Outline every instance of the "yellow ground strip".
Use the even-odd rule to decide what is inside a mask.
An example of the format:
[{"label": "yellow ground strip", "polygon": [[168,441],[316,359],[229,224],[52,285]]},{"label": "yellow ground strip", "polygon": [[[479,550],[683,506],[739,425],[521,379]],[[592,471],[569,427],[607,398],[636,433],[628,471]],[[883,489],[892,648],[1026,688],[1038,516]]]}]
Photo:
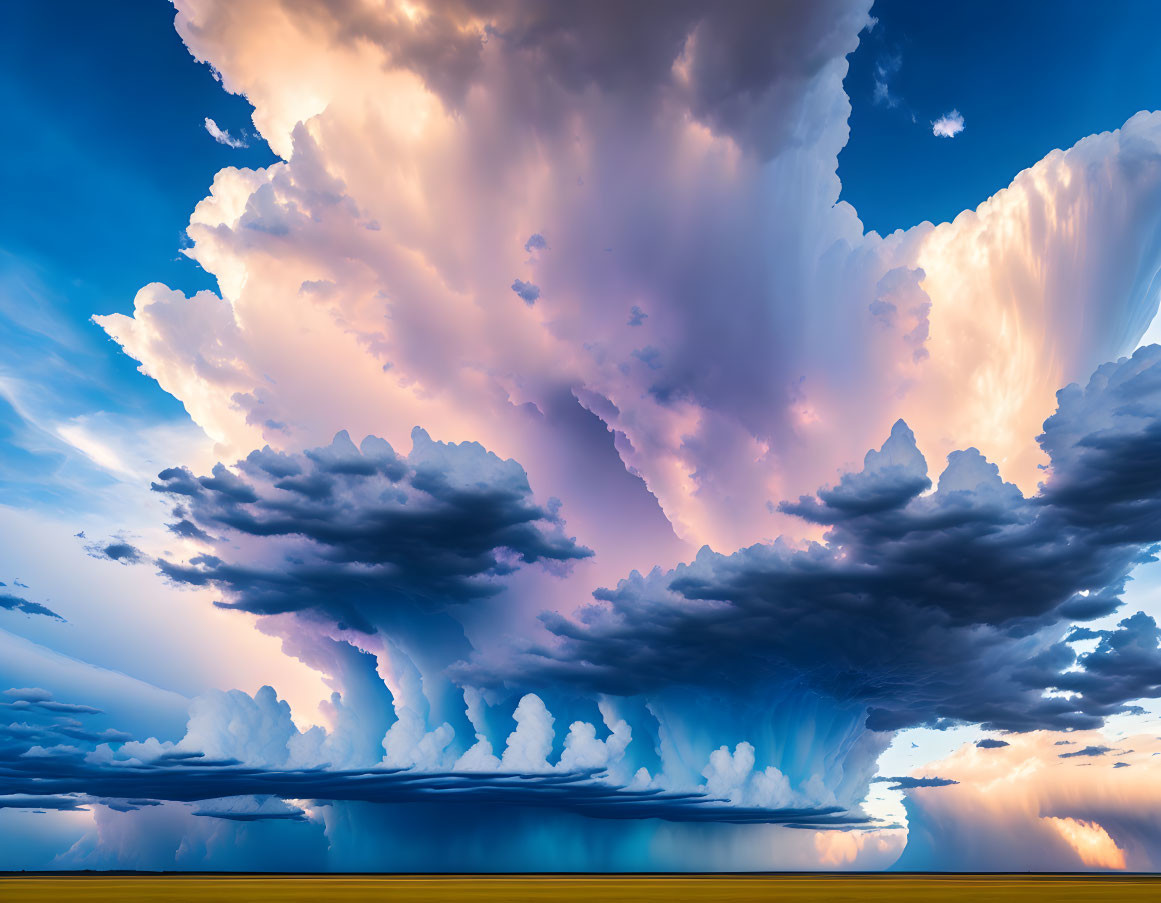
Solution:
[{"label": "yellow ground strip", "polygon": [[391,903],[438,903],[460,901],[642,901],[738,903],[742,901],[849,901],[853,903],[900,901],[992,901],[1020,900],[1051,901],[1161,901],[1161,877],[1111,876],[896,876],[676,876],[654,877],[602,876],[517,877],[461,876],[341,876],[295,877],[228,876],[197,877],[175,876],[57,876],[0,878],[1,903],[41,903],[52,900],[110,903],[125,901],[221,903],[282,903],[380,901]]}]

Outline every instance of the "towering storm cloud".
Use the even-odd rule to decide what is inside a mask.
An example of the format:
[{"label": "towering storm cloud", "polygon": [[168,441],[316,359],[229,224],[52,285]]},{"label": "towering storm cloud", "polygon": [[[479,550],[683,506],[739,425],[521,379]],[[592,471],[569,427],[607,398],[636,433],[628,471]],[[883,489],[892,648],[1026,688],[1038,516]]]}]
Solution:
[{"label": "towering storm cloud", "polygon": [[[98,318],[109,332],[236,457],[256,447],[317,445],[343,429],[401,444],[414,423],[441,439],[472,440],[517,460],[567,504],[579,533],[602,535],[608,569],[680,560],[658,506],[680,538],[729,550],[792,528],[766,506],[826,482],[904,416],[933,460],[967,443],[1008,464],[1008,479],[1033,492],[1042,458],[1032,441],[1059,387],[1132,348],[1155,312],[1160,125],[1149,115],[1048,157],[978,209],[940,227],[924,225],[883,238],[863,232],[854,210],[839,200],[836,159],[847,138],[846,59],[867,20],[866,3],[735,6],[724,12],[680,3],[640,9],[627,27],[615,6],[546,11],[537,4],[445,5],[408,11],[378,4],[315,7],[265,0],[237,11],[232,4],[200,3],[179,10],[177,26],[194,53],[255,104],[255,123],[284,162],[261,171],[223,170],[191,219],[189,255],[218,278],[222,296],[183,297],[156,285],[141,290],[133,317]],[[633,515],[611,532],[603,512],[612,498]],[[522,301],[513,284],[537,288],[535,304]],[[623,550],[631,530],[638,560]],[[630,328],[634,306],[649,316]]]},{"label": "towering storm cloud", "polygon": [[[1035,497],[1026,498],[974,449],[953,453],[934,490],[910,429],[900,421],[880,450],[868,452],[862,470],[782,509],[828,528],[823,542],[759,544],[725,557],[705,548],[689,566],[628,577],[570,619],[545,613],[545,634],[504,646],[473,647],[458,615],[516,567],[500,560],[566,562],[588,554],[560,532],[560,516],[531,502],[522,469],[475,446],[439,446],[417,430],[412,454],[402,459],[378,439],[357,450],[347,437],[298,457],[263,450],[208,477],[168,468],[154,488],[178,500],[179,534],[207,547],[184,564],[159,559],[160,571],[174,581],[213,584],[230,607],[299,619],[274,623],[291,652],[328,671],[341,687],[328,705],[331,727],[300,731],[274,692],[216,694],[194,702],[186,734],[175,742],[84,732],[59,713],[97,714],[90,706],[57,703],[42,689],[11,691],[12,705],[37,710],[41,724],[10,727],[17,754],[1,774],[13,806],[28,807],[31,791],[136,812],[131,796],[167,802],[255,799],[203,806],[193,814],[245,822],[303,818],[301,810],[263,809],[271,798],[375,803],[441,799],[443,808],[486,804],[503,812],[546,806],[563,819],[648,818],[681,824],[746,823],[850,829],[879,826],[861,808],[878,755],[898,728],[972,723],[1007,732],[1089,729],[1161,691],[1161,629],[1141,612],[1106,630],[1068,626],[1115,612],[1130,571],[1161,538],[1161,487],[1155,474],[1133,474],[1125,462],[1154,460],[1161,442],[1161,346],[1149,346],[1064,391],[1039,440],[1051,456],[1050,474]],[[897,787],[931,792],[958,782],[940,778],[897,778]],[[546,698],[560,715],[598,711],[596,722],[575,719],[562,737]],[[1109,746],[1088,744],[1058,758],[1104,755]],[[1134,478],[1131,513],[1115,488]],[[1010,741],[980,741],[976,755],[1012,746]],[[1097,645],[1078,655],[1072,644],[1091,640]],[[221,557],[241,549],[244,566]],[[803,743],[804,719],[815,736]]]},{"label": "towering storm cloud", "polygon": [[[193,294],[154,281],[138,291],[131,311],[92,319],[185,413],[207,441],[148,453],[118,471],[141,511],[119,510],[70,538],[86,565],[207,628],[187,641],[212,677],[151,688],[82,661],[70,600],[0,587],[0,614],[32,624],[10,651],[0,729],[0,838],[48,812],[39,864],[67,867],[518,870],[916,867],[986,868],[1004,858],[986,834],[993,818],[1043,840],[1045,868],[1161,868],[1146,816],[1119,796],[1127,778],[1159,767],[1108,733],[1161,695],[1161,629],[1128,593],[1161,541],[1161,346],[1138,346],[1157,313],[1161,256],[1161,113],[1147,113],[1049,155],[954,221],[877,235],[841,197],[836,161],[848,138],[847,59],[874,23],[870,0],[805,3],[597,3],[176,0],[176,30],[192,55],[253,107],[253,133],[200,114],[228,154],[262,139],[280,159],[265,168],[224,167],[191,215],[183,252],[217,283]],[[247,645],[278,652],[326,693],[228,678]],[[892,764],[900,746],[937,731],[965,738],[961,749],[907,775]],[[1103,771],[1070,800],[1049,787],[1063,769]],[[996,802],[979,787],[1017,772],[1031,777]],[[85,433],[93,461],[117,457]],[[24,853],[0,854],[0,868],[25,867]]]},{"label": "towering storm cloud", "polygon": [[438,610],[498,593],[496,579],[523,564],[544,562],[562,565],[592,554],[563,533],[557,512],[534,504],[525,473],[515,461],[502,462],[478,445],[444,445],[415,429],[411,454],[401,459],[386,442],[369,436],[358,449],[343,432],[331,444],[296,457],[264,448],[239,463],[240,476],[218,464],[211,475],[196,478],[185,468],[164,469],[152,489],[175,500],[173,533],[220,548],[228,545],[210,535],[228,536],[228,544],[242,551],[232,563],[214,555],[196,555],[188,566],[160,561],[161,572],[176,582],[226,589],[231,601],[218,603],[262,614],[316,611],[367,632],[399,606]]},{"label": "towering storm cloud", "polygon": [[[1161,687],[1161,634],[1152,618],[1140,612],[1111,631],[1064,630],[1071,622],[1101,618],[1116,610],[1133,566],[1151,559],[1153,544],[1161,540],[1161,471],[1155,465],[1161,450],[1161,347],[1148,346],[1126,360],[1100,367],[1085,389],[1066,388],[1039,441],[1050,454],[1049,474],[1036,497],[1026,498],[974,449],[953,452],[934,487],[910,429],[900,420],[880,450],[867,453],[863,469],[808,497],[781,504],[781,510],[827,528],[824,543],[756,545],[727,556],[704,549],[690,565],[626,578],[571,620],[546,614],[545,625],[560,641],[549,649],[533,648],[515,670],[573,680],[600,691],[627,694],[696,683],[743,693],[763,682],[804,684],[831,697],[868,706],[868,726],[879,731],[951,720],[1010,730],[1090,728]],[[1077,658],[1069,642],[1099,638],[1099,646]]]}]

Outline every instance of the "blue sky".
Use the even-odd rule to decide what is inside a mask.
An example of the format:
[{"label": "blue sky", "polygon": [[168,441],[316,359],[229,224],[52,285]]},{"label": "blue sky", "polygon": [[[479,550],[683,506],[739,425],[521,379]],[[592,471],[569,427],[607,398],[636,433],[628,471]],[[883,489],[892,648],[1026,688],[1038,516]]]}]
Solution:
[{"label": "blue sky", "polygon": [[[253,136],[249,121],[251,109],[244,99],[223,91],[208,66],[195,62],[174,31],[172,6],[150,0],[133,0],[105,6],[82,2],[7,4],[0,68],[0,94],[18,140],[5,142],[1,180],[8,213],[0,223],[0,240],[8,251],[35,267],[75,310],[128,310],[143,279],[159,278],[189,290],[212,287],[215,281],[176,253],[193,206],[204,196],[216,171],[224,166],[262,166],[275,159],[260,139]],[[241,151],[214,142],[203,125],[206,116],[236,134],[245,130],[253,147]]]},{"label": "blue sky", "polygon": [[[839,160],[844,199],[855,205],[866,227],[882,234],[926,220],[939,223],[979,204],[1054,148],[1067,148],[1086,135],[1118,128],[1132,113],[1161,106],[1161,59],[1154,44],[1161,27],[1161,5],[1147,0],[1125,0],[1103,5],[1075,0],[1048,3],[989,0],[962,4],[877,0],[871,12],[879,21],[852,55],[845,85],[852,102],[851,137]],[[934,137],[930,123],[954,108],[964,116],[966,129],[953,139]],[[892,105],[874,97],[879,70],[886,70]]]},{"label": "blue sky", "polygon": [[[173,29],[173,7],[153,0],[131,0],[106,6],[83,2],[5,4],[0,16],[0,94],[12,138],[0,147],[0,190],[5,214],[0,217],[0,323],[11,337],[1,371],[36,385],[25,404],[55,421],[101,410],[151,421],[186,418],[179,403],[137,372],[137,368],[89,319],[93,314],[131,311],[136,290],[149,281],[162,281],[189,292],[217,286],[215,279],[179,253],[192,207],[205,195],[215,173],[224,166],[264,166],[276,159],[249,126],[251,108],[244,99],[224,92],[207,66],[195,62]],[[62,469],[87,467],[66,448],[28,424],[4,397],[0,397],[0,436],[5,440],[0,485],[9,497],[83,506],[85,501],[57,486]],[[251,147],[237,150],[214,141],[204,126],[206,116],[234,134],[246,133]]]}]

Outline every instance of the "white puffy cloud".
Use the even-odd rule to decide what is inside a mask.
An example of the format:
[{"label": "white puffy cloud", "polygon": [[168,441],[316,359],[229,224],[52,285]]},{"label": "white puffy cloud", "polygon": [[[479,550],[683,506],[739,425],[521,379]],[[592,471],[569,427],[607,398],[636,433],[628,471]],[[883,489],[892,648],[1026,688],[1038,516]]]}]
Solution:
[{"label": "white puffy cloud", "polygon": [[632,738],[631,728],[624,720],[618,720],[610,725],[610,735],[604,740],[597,739],[595,726],[591,723],[579,721],[573,722],[566,737],[558,768],[564,771],[606,769],[619,762]]},{"label": "white puffy cloud", "polygon": [[751,774],[754,764],[754,748],[750,743],[743,741],[737,745],[732,754],[725,745],[711,753],[708,764],[702,773],[706,779],[706,789],[711,795],[729,798]]},{"label": "white puffy cloud", "polygon": [[551,751],[554,734],[553,726],[554,718],[537,695],[529,693],[522,697],[513,714],[517,727],[508,737],[507,744],[501,759],[501,767],[507,770],[532,773],[546,771],[550,768],[547,758]]},{"label": "white puffy cloud", "polygon": [[289,704],[278,698],[273,688],[264,685],[253,697],[239,690],[216,691],[196,699],[191,703],[187,732],[177,748],[190,752],[200,752],[213,759],[236,759],[246,764],[278,767],[286,764],[289,756],[288,742],[298,732],[292,720]]},{"label": "white puffy cloud", "polygon": [[454,737],[454,730],[449,724],[443,723],[433,730],[427,732],[424,718],[412,709],[405,707],[398,712],[397,720],[388,731],[383,741],[385,753],[383,761],[385,765],[396,767],[414,767],[424,770],[440,770],[446,767],[446,749]]},{"label": "white puffy cloud", "polygon": [[706,779],[704,791],[709,796],[726,799],[732,804],[775,809],[797,805],[804,806],[835,805],[834,794],[826,790],[818,776],[812,776],[799,793],[793,789],[787,776],[773,765],[755,771],[755,749],[748,741],[739,742],[732,753],[725,745],[710,754],[709,761],[702,774]]},{"label": "white puffy cloud", "polygon": [[964,131],[965,125],[964,118],[958,110],[954,109],[932,122],[932,132],[934,136],[940,137],[953,138]]},{"label": "white puffy cloud", "polygon": [[483,734],[477,734],[475,743],[454,762],[453,771],[474,772],[481,772],[498,771],[501,766],[500,759],[494,756],[491,744]]}]

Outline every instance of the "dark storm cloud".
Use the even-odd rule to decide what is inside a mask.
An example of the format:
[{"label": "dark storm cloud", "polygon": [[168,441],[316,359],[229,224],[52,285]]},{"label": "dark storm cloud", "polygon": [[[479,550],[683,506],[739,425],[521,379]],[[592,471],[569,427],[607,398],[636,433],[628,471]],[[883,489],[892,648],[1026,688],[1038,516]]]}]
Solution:
[{"label": "dark storm cloud", "polygon": [[91,557],[99,559],[106,559],[126,564],[134,564],[144,561],[145,557],[139,549],[124,540],[117,539],[105,542],[91,543],[85,546],[86,551]]},{"label": "dark storm cloud", "polygon": [[43,810],[78,811],[87,811],[81,807],[82,801],[72,797],[47,795],[28,795],[16,794],[6,795],[0,794],[0,808]]},{"label": "dark storm cloud", "polygon": [[[0,759],[0,808],[8,798],[27,808],[73,808],[80,802],[75,795],[102,800],[132,799],[136,808],[148,801],[194,802],[252,795],[292,799],[396,803],[440,800],[472,807],[490,804],[554,808],[598,818],[659,818],[667,821],[783,824],[821,827],[866,824],[868,819],[836,807],[755,808],[731,806],[696,793],[624,790],[596,781],[590,772],[526,775],[515,773],[428,773],[388,769],[342,770],[274,770],[236,765],[95,764],[73,754]],[[207,816],[251,820],[260,816],[212,807],[200,813]],[[43,806],[35,803],[39,798],[50,801]]]},{"label": "dark storm cloud", "polygon": [[1061,674],[1055,683],[1059,689],[1082,694],[1090,708],[1109,714],[1119,710],[1124,700],[1161,697],[1161,631],[1153,618],[1140,611],[1131,617],[1120,621],[1117,630],[1098,631],[1100,640],[1096,648],[1081,658],[1084,669]]},{"label": "dark storm cloud", "polygon": [[253,805],[253,799],[242,798],[237,802],[250,804],[250,808],[243,808],[229,805],[235,800],[214,801],[200,805],[194,810],[193,815],[242,822],[265,821],[306,821],[305,812],[297,807],[289,805],[275,798],[267,798],[258,805]]},{"label": "dark storm cloud", "polygon": [[59,620],[63,622],[64,618],[55,612],[40,603],[33,602],[17,596],[5,593],[0,593],[0,609],[21,612],[34,615],[41,615]]},{"label": "dark storm cloud", "polygon": [[906,790],[955,785],[960,782],[951,779],[936,777],[923,777],[919,778],[906,776],[874,778],[875,782],[888,783],[892,785],[889,789],[896,790]]},{"label": "dark storm cloud", "polygon": [[296,818],[302,813],[275,800],[351,801],[393,803],[439,800],[472,807],[488,804],[555,808],[600,818],[657,818],[673,821],[786,824],[825,827],[866,824],[867,818],[836,806],[763,808],[734,806],[697,792],[621,789],[599,780],[600,769],[528,774],[508,771],[436,773],[394,768],[334,769],[327,767],[282,769],[244,764],[233,758],[212,759],[195,750],[166,747],[156,743],[126,744],[117,755],[108,744],[125,741],[125,735],[112,740],[93,735],[69,745],[43,743],[45,736],[61,733],[76,722],[48,713],[38,726],[0,733],[0,807],[73,809],[86,802],[98,802],[122,812],[167,801],[203,803],[194,814],[243,821]]},{"label": "dark storm cloud", "polygon": [[154,800],[134,799],[130,800],[118,799],[100,799],[101,804],[115,811],[122,812],[138,811],[139,809],[160,806],[162,802]]},{"label": "dark storm cloud", "polygon": [[[491,44],[503,57],[508,90],[518,100],[520,117],[546,127],[560,120],[564,95],[576,96],[597,89],[630,114],[678,104],[715,133],[730,136],[745,150],[767,158],[789,144],[809,141],[816,136],[802,133],[813,119],[805,114],[810,81],[841,61],[857,47],[857,34],[869,20],[868,0],[820,0],[816,2],[771,4],[762,0],[742,0],[712,9],[695,0],[646,0],[633,4],[631,16],[614,0],[581,3],[497,2],[493,0],[449,0],[431,4],[417,20],[347,0],[330,0],[316,5],[284,0],[297,14],[316,15],[319,26],[332,32],[336,40],[378,43],[394,65],[414,71],[452,107],[462,107],[472,86],[487,78],[484,47]],[[464,28],[469,17],[481,24]]]},{"label": "dark storm cloud", "polygon": [[1100,745],[1088,746],[1081,749],[1066,753],[1059,754],[1059,758],[1090,757],[1095,757],[1104,755],[1113,749],[1109,747]]},{"label": "dark storm cloud", "polygon": [[196,477],[183,467],[163,471],[153,489],[176,498],[185,535],[224,535],[214,554],[198,554],[185,563],[158,561],[161,571],[176,582],[211,586],[225,593],[222,605],[262,614],[296,611],[319,611],[358,629],[369,630],[375,614],[405,602],[428,609],[490,596],[499,591],[498,579],[526,564],[563,565],[592,554],[565,534],[555,501],[544,507],[534,501],[524,470],[514,461],[502,461],[475,443],[437,444],[419,429],[413,433],[413,451],[400,459],[386,442],[369,436],[358,449],[344,432],[329,446],[292,456],[264,449],[239,462],[237,474],[218,464],[210,477]]},{"label": "dark storm cloud", "polygon": [[168,530],[175,535],[187,539],[193,539],[204,542],[209,542],[212,538],[190,521],[183,517],[176,522],[167,525]]},{"label": "dark storm cloud", "polygon": [[1046,423],[1040,441],[1052,460],[1043,492],[1027,499],[974,449],[952,453],[934,491],[910,430],[899,421],[881,450],[868,453],[864,469],[781,509],[829,528],[824,541],[800,549],[778,542],[723,555],[704,548],[693,561],[669,572],[633,573],[572,619],[550,612],[542,617],[554,639],[503,665],[468,664],[458,672],[467,682],[552,681],[625,696],[684,685],[742,688],[797,682],[837,699],[865,704],[873,730],[967,722],[999,730],[1092,728],[1136,699],[1161,695],[1161,632],[1144,613],[1123,620],[1116,630],[1072,634],[1069,640],[1100,637],[1096,650],[1078,656],[1062,638],[1071,619],[1103,617],[1115,609],[1132,567],[1151,558],[1152,546],[1161,539],[1161,348],[1153,346],[1097,371],[1085,389],[1073,385],[1059,393],[1059,410]]}]

